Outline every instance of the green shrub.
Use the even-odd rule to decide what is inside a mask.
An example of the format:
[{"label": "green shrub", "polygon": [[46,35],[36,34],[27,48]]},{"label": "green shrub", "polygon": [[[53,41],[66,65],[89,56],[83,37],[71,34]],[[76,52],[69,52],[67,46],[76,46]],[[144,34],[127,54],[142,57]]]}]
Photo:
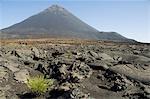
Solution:
[{"label": "green shrub", "polygon": [[48,89],[48,88],[52,86],[54,81],[53,79],[45,79],[44,76],[39,76],[35,77],[30,77],[27,82],[27,86],[30,88],[33,93],[37,94],[41,94],[45,93]]},{"label": "green shrub", "polygon": [[64,54],[66,54],[66,57],[70,59],[71,57],[72,59],[72,53],[69,51],[68,51]]}]

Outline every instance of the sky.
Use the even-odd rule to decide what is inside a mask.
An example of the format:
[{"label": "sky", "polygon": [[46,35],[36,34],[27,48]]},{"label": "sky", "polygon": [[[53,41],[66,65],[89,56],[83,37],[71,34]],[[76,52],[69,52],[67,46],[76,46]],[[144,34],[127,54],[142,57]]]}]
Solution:
[{"label": "sky", "polygon": [[104,31],[109,32],[113,31],[118,33],[128,38],[138,40],[136,41],[145,42],[149,42],[150,44],[150,0],[0,0],[0,29],[8,27],[16,23],[18,23],[33,15],[38,13],[49,7],[54,4],[60,5],[61,6],[65,8],[79,18],[88,24],[100,31]]}]

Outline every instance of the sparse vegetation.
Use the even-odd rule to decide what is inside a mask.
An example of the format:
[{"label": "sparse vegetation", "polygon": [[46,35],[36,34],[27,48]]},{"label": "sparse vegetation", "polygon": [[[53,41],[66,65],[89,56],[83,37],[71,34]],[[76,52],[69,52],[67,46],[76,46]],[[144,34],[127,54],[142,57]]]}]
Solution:
[{"label": "sparse vegetation", "polygon": [[69,51],[68,50],[66,54],[67,58],[71,59],[72,57],[72,53]]},{"label": "sparse vegetation", "polygon": [[27,86],[31,89],[32,92],[39,95],[40,94],[41,94],[45,93],[48,89],[50,87],[53,85],[54,81],[53,79],[45,79],[44,76],[37,76],[35,77],[30,77],[27,82]]}]

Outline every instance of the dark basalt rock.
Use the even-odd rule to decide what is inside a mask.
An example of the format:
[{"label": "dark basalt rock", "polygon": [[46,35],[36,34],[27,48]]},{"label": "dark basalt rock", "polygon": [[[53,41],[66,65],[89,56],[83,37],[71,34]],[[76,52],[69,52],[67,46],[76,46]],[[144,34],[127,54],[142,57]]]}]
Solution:
[{"label": "dark basalt rock", "polygon": [[[1,77],[0,86],[1,94],[8,97],[8,99],[14,98],[14,99],[21,98],[34,98],[57,99],[91,99],[92,96],[96,99],[102,98],[106,99],[110,98],[115,99],[149,99],[150,95],[149,86],[149,63],[148,50],[145,51],[141,46],[145,48],[149,48],[149,46],[136,45],[134,46],[139,46],[134,48],[142,53],[136,54],[133,53],[132,49],[128,49],[128,44],[121,44],[113,43],[105,44],[101,43],[96,45],[92,44],[93,45],[79,45],[81,44],[76,45],[64,46],[58,44],[57,46],[53,45],[52,46],[44,44],[45,45],[33,45],[33,47],[26,45],[20,46],[13,46],[9,47],[9,45],[0,47],[0,68],[1,66],[0,79]],[[36,97],[31,94],[23,94],[30,92],[25,83],[23,78],[28,75],[32,76],[44,75],[45,79],[55,79],[54,85],[51,90],[49,90],[44,94],[40,96]],[[4,98],[0,94],[0,98]],[[24,81],[18,81],[22,79]],[[11,96],[15,95],[15,98]],[[17,94],[21,93],[22,95]]]},{"label": "dark basalt rock", "polygon": [[114,83],[114,84],[111,88],[112,91],[117,91],[115,92],[119,91],[122,91],[126,89],[127,87],[126,88],[125,84],[118,83]]},{"label": "dark basalt rock", "polygon": [[52,71],[51,75],[52,73],[51,77],[55,77],[54,78],[59,80],[60,81],[67,81],[72,82],[76,83],[74,82],[79,82],[86,78],[90,77],[90,76],[92,73],[92,71],[88,65],[82,62],[80,62],[76,63],[76,62],[71,65],[67,65],[60,63],[62,62],[56,62],[58,63],[54,63],[54,64],[49,66],[49,71]]}]

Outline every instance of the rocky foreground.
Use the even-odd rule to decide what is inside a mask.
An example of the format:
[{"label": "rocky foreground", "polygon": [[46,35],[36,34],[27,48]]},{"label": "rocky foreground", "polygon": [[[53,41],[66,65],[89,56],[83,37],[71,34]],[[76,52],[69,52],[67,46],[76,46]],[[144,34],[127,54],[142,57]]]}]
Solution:
[{"label": "rocky foreground", "polygon": [[[139,44],[119,43],[99,41],[63,40],[57,40],[53,39],[53,40],[7,40],[1,41],[0,54],[0,99],[30,99],[34,98],[39,99],[150,99],[150,44]],[[35,96],[31,94],[29,89],[26,84],[27,80],[30,76],[35,76],[37,75],[44,75],[46,79],[52,78],[55,79],[54,85],[52,89],[44,94],[40,96]]]}]

